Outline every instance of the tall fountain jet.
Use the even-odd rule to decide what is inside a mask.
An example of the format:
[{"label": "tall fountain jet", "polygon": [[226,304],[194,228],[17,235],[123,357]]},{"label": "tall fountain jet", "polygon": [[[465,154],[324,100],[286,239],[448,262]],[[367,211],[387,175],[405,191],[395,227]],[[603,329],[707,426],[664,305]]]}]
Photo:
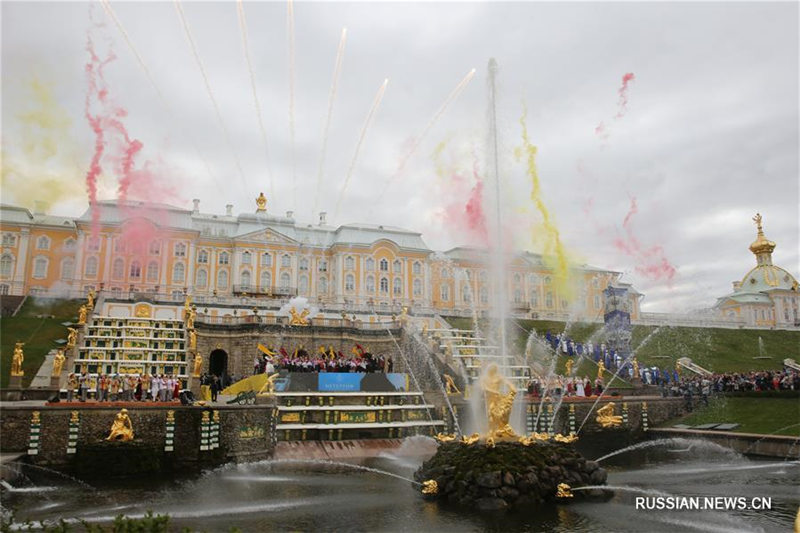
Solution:
[{"label": "tall fountain jet", "polygon": [[507,301],[507,290],[505,260],[505,251],[502,221],[499,151],[497,120],[496,78],[498,70],[498,64],[494,58],[490,58],[488,65],[488,94],[489,98],[487,163],[489,177],[493,180],[495,196],[494,245],[491,256],[491,266],[493,271],[494,291],[494,305],[497,316],[500,353],[504,361],[507,356],[506,327]]}]

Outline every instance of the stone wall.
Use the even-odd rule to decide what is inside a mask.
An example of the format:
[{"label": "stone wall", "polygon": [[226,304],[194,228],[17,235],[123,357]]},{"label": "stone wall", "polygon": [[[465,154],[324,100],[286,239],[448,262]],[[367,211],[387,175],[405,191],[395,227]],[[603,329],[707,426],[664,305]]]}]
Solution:
[{"label": "stone wall", "polygon": [[[136,407],[128,411],[136,437],[129,443],[104,441],[119,409],[108,407],[87,407],[71,404],[66,406],[36,408],[30,407],[4,407],[0,412],[0,425],[3,437],[0,443],[0,451],[7,453],[18,452],[27,453],[30,435],[30,425],[33,412],[38,410],[41,421],[39,454],[26,457],[30,462],[84,475],[122,475],[148,471],[207,468],[233,461],[259,460],[270,456],[274,446],[272,430],[273,405],[239,406],[220,405],[210,409],[198,407]],[[214,411],[219,412],[219,447],[209,450],[201,450],[201,425],[203,412],[207,412],[212,420]],[[67,454],[70,417],[77,411],[80,423],[75,454]],[[173,451],[165,450],[167,431],[167,417],[170,410],[174,412]]]}]

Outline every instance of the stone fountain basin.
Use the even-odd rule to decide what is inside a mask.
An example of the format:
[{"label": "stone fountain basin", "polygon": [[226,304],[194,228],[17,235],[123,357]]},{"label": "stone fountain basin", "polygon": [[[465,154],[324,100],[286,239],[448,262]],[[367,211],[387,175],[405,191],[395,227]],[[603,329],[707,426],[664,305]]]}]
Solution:
[{"label": "stone fountain basin", "polygon": [[[570,444],[543,441],[528,445],[516,442],[500,442],[492,447],[480,442],[469,445],[454,441],[441,444],[433,457],[424,463],[414,474],[415,480],[420,483],[433,479],[438,485],[438,493],[425,495],[428,499],[484,511],[493,511],[524,507],[547,502],[567,503],[571,498],[556,498],[558,484],[565,483],[573,488],[606,484],[607,472],[595,462],[587,460]],[[608,498],[612,493],[602,489],[576,491],[573,498]]]}]

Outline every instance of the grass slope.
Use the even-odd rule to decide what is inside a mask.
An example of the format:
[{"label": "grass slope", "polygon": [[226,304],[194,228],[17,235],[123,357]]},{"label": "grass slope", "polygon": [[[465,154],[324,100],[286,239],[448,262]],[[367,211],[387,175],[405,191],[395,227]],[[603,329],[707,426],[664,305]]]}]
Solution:
[{"label": "grass slope", "polygon": [[[632,345],[637,351],[637,357],[641,365],[655,366],[673,369],[678,358],[686,356],[701,366],[716,372],[731,372],[757,370],[778,370],[783,368],[783,359],[789,357],[800,361],[800,331],[729,329],[693,327],[678,327],[634,326],[632,333]],[[532,329],[543,338],[547,330],[554,334],[565,331],[565,323],[550,321],[514,320],[508,330],[514,346],[521,352],[525,349],[528,333]],[[567,335],[574,340],[585,342],[592,338],[593,342],[601,342],[601,324],[591,323],[573,323],[567,329]],[[447,318],[453,326],[466,329],[472,328],[472,320],[462,318]],[[761,337],[765,355],[771,359],[759,359],[759,339]],[[557,368],[563,369],[563,359]],[[581,367],[579,375],[584,373]]]},{"label": "grass slope", "polygon": [[738,432],[800,436],[800,401],[796,398],[721,397],[715,400],[706,408],[697,409],[692,413],[680,418],[671,420],[662,427],[670,427],[676,424],[699,425],[710,423],[739,423],[741,426],[732,431]]},{"label": "grass slope", "polygon": [[[25,342],[23,368],[24,372],[23,385],[27,386],[36,374],[49,350],[58,346],[54,341],[58,339],[66,339],[68,332],[61,322],[77,320],[77,311],[82,302],[77,300],[53,300],[28,298],[15,317],[5,317],[0,320],[0,387],[8,386],[10,368],[14,347],[17,341]],[[40,314],[48,318],[39,318]],[[56,318],[49,318],[52,314]]]}]

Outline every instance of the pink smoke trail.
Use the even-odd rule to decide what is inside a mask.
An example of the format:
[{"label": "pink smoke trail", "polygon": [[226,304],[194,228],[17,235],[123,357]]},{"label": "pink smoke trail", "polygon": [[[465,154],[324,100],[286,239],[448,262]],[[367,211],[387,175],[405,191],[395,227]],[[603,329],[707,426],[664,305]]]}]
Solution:
[{"label": "pink smoke trail", "polygon": [[635,267],[635,271],[646,278],[655,281],[666,280],[670,285],[677,271],[675,267],[666,258],[663,248],[659,245],[648,247],[643,246],[633,233],[632,223],[634,215],[638,214],[638,208],[636,198],[632,196],[630,208],[623,221],[624,236],[617,235],[614,241],[614,246],[621,252],[635,259],[638,263]]},{"label": "pink smoke trail", "polygon": [[619,119],[622,118],[627,111],[629,83],[635,79],[634,73],[625,73],[622,78],[622,84],[618,91],[619,98],[618,103],[618,111],[615,118]]},{"label": "pink smoke trail", "polygon": [[467,239],[465,244],[488,247],[488,230],[485,213],[483,191],[484,185],[480,175],[477,156],[473,151],[474,160],[471,175],[454,169],[446,173],[440,165],[440,176],[445,180],[442,184],[444,188],[443,197],[448,199],[448,203],[442,208],[438,214],[443,226],[453,237]]}]

